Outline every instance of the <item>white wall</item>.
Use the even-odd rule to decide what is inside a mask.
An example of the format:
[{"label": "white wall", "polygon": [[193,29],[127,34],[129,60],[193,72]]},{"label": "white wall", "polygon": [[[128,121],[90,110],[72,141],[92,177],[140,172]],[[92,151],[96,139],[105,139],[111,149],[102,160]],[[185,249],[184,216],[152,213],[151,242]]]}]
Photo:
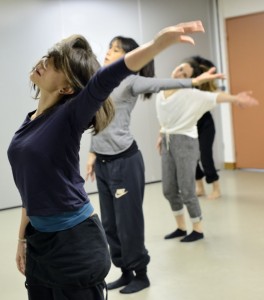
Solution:
[{"label": "white wall", "polygon": [[264,1],[262,0],[253,0],[247,1],[249,0],[231,0],[233,1],[227,0],[220,0],[222,3],[222,11],[224,18],[226,18],[244,15],[260,12],[264,12]]},{"label": "white wall", "polygon": [[[156,59],[157,77],[169,76],[174,66],[187,56],[199,54],[213,60],[217,57],[214,40],[214,23],[212,17],[212,0],[180,0],[176,1],[166,0],[85,0],[12,0],[6,1],[0,0],[0,34],[1,38],[0,57],[0,78],[1,98],[0,141],[1,139],[0,156],[0,208],[13,207],[21,204],[19,195],[14,184],[6,152],[12,136],[24,119],[28,111],[35,109],[36,105],[30,94],[30,86],[28,76],[31,68],[38,59],[45,54],[47,49],[60,39],[74,33],[79,33],[85,35],[91,44],[100,61],[102,61],[111,38],[116,35],[124,35],[133,37],[140,43],[147,41],[152,38],[155,33],[163,27],[185,21],[199,19],[203,21],[207,34],[195,34],[196,47],[189,45],[177,45],[166,51]],[[154,105],[154,101],[139,101],[133,114],[131,127],[145,160],[147,182],[160,180],[161,176],[160,167],[160,159],[155,150],[155,146],[158,129]],[[82,142],[80,156],[82,173],[84,173],[85,162],[91,137],[85,132]],[[95,184],[88,183],[86,187],[88,192],[96,191]]]},{"label": "white wall", "polygon": [[[220,38],[220,46],[222,57],[223,65],[223,69],[224,73],[228,75],[228,58],[226,40],[225,19],[233,17],[255,13],[262,12],[264,11],[264,0],[250,0],[252,1],[244,0],[219,0],[218,3],[219,12]],[[223,140],[223,145],[224,163],[233,163],[236,161],[235,154],[235,150],[233,134],[232,119],[232,114],[230,105],[226,104],[221,106],[220,111],[220,118],[222,126]],[[228,82],[227,80],[226,84],[227,90],[229,87]]]}]

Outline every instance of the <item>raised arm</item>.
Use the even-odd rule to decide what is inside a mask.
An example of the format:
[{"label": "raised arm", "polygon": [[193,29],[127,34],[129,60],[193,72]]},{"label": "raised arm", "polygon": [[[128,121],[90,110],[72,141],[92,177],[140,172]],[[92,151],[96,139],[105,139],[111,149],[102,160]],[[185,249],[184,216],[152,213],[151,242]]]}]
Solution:
[{"label": "raised arm", "polygon": [[[102,103],[119,83],[130,74],[139,70],[163,50],[176,43],[180,42],[194,44],[194,40],[187,34],[198,32],[205,32],[201,21],[192,21],[194,22],[183,23],[173,26],[168,27],[160,31],[153,40],[141,46],[126,54],[123,59],[121,59],[105,67],[100,69],[87,85],[86,88],[81,91],[76,99],[78,99],[77,105],[71,104],[76,106],[75,110],[71,107],[70,111],[74,118],[74,123],[78,119],[78,126],[81,130],[85,130],[90,122],[95,113],[100,107]],[[91,99],[88,103],[87,99]],[[86,115],[88,111],[90,115]]]},{"label": "raised arm", "polygon": [[170,46],[176,43],[189,43],[194,45],[194,39],[187,34],[198,32],[205,32],[201,21],[194,21],[192,22],[183,23],[173,26],[167,27],[160,31],[155,38],[151,41],[141,46],[130,52],[125,55],[125,63],[128,68],[133,71],[138,71],[158,54]]}]

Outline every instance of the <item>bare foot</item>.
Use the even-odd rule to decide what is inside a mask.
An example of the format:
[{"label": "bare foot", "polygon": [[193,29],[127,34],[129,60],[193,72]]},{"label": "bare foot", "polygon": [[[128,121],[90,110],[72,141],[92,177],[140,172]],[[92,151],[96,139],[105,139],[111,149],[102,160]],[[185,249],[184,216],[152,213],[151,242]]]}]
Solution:
[{"label": "bare foot", "polygon": [[208,198],[206,199],[210,200],[214,200],[221,197],[221,195],[220,191],[214,191],[206,197]]},{"label": "bare foot", "polygon": [[199,198],[200,197],[207,195],[205,193],[204,184],[203,186],[203,181],[201,180],[196,180],[196,194]]},{"label": "bare foot", "polygon": [[207,199],[212,200],[214,200],[221,197],[221,195],[219,182],[218,180],[212,183],[213,190],[212,193],[208,195]]},{"label": "bare foot", "polygon": [[201,197],[206,196],[206,195],[205,191],[196,190],[196,195],[197,197]]}]

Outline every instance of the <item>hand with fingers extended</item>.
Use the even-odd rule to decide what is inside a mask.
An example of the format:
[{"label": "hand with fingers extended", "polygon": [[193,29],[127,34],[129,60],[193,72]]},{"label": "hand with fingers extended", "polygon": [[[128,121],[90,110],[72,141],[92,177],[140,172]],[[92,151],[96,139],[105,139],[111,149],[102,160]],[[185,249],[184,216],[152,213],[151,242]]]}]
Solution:
[{"label": "hand with fingers extended", "polygon": [[253,107],[259,105],[259,104],[258,100],[253,97],[251,91],[244,91],[234,95],[222,92],[218,94],[216,101],[218,103],[230,103],[236,105],[241,108]]},{"label": "hand with fingers extended", "polygon": [[193,38],[188,35],[190,34],[198,32],[204,32],[204,29],[201,21],[193,21],[191,22],[181,23],[176,25],[167,27],[162,30],[159,32],[154,40],[154,45],[155,43],[160,49],[164,49],[175,43],[189,43],[194,45],[195,43]]},{"label": "hand with fingers extended", "polygon": [[236,97],[235,104],[241,108],[245,108],[259,105],[259,104],[258,100],[253,97],[252,96],[252,91],[245,91],[237,94]]},{"label": "hand with fingers extended", "polygon": [[131,51],[125,55],[125,61],[126,65],[130,70],[135,71],[139,70],[150,61],[158,54],[170,46],[176,43],[188,43],[194,45],[195,43],[193,38],[189,34],[200,32],[205,32],[201,21],[191,21],[193,22],[182,23],[172,26],[167,27],[163,29],[155,36],[153,40]]},{"label": "hand with fingers extended", "polygon": [[214,66],[207,71],[203,73],[195,78],[192,79],[192,82],[193,86],[199,86],[204,83],[210,81],[218,79],[225,79],[225,75],[222,73],[215,73],[216,69]]}]

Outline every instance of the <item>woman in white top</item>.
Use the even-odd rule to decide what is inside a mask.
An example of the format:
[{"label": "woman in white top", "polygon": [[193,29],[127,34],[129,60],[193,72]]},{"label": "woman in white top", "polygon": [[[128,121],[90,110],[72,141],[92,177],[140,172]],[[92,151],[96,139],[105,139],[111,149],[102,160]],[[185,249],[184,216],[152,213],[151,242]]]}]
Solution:
[{"label": "woman in white top", "polygon": [[[161,127],[158,145],[162,158],[162,183],[164,196],[168,199],[172,210],[176,220],[177,228],[175,231],[165,236],[165,239],[180,237],[185,236],[180,242],[192,242],[204,238],[201,221],[202,221],[202,214],[198,199],[195,190],[195,174],[198,158],[199,160],[199,148],[197,128],[197,122],[204,113],[210,110],[218,104],[226,102],[245,107],[257,105],[257,100],[252,97],[250,92],[242,92],[236,95],[231,95],[223,92],[215,93],[193,89],[174,89],[160,92],[157,96],[156,101],[157,116]],[[174,69],[171,76],[174,78],[186,78],[195,77],[203,72],[198,65],[191,62],[183,63]],[[193,225],[193,231],[187,235],[184,213],[184,206],[185,204]]]}]

